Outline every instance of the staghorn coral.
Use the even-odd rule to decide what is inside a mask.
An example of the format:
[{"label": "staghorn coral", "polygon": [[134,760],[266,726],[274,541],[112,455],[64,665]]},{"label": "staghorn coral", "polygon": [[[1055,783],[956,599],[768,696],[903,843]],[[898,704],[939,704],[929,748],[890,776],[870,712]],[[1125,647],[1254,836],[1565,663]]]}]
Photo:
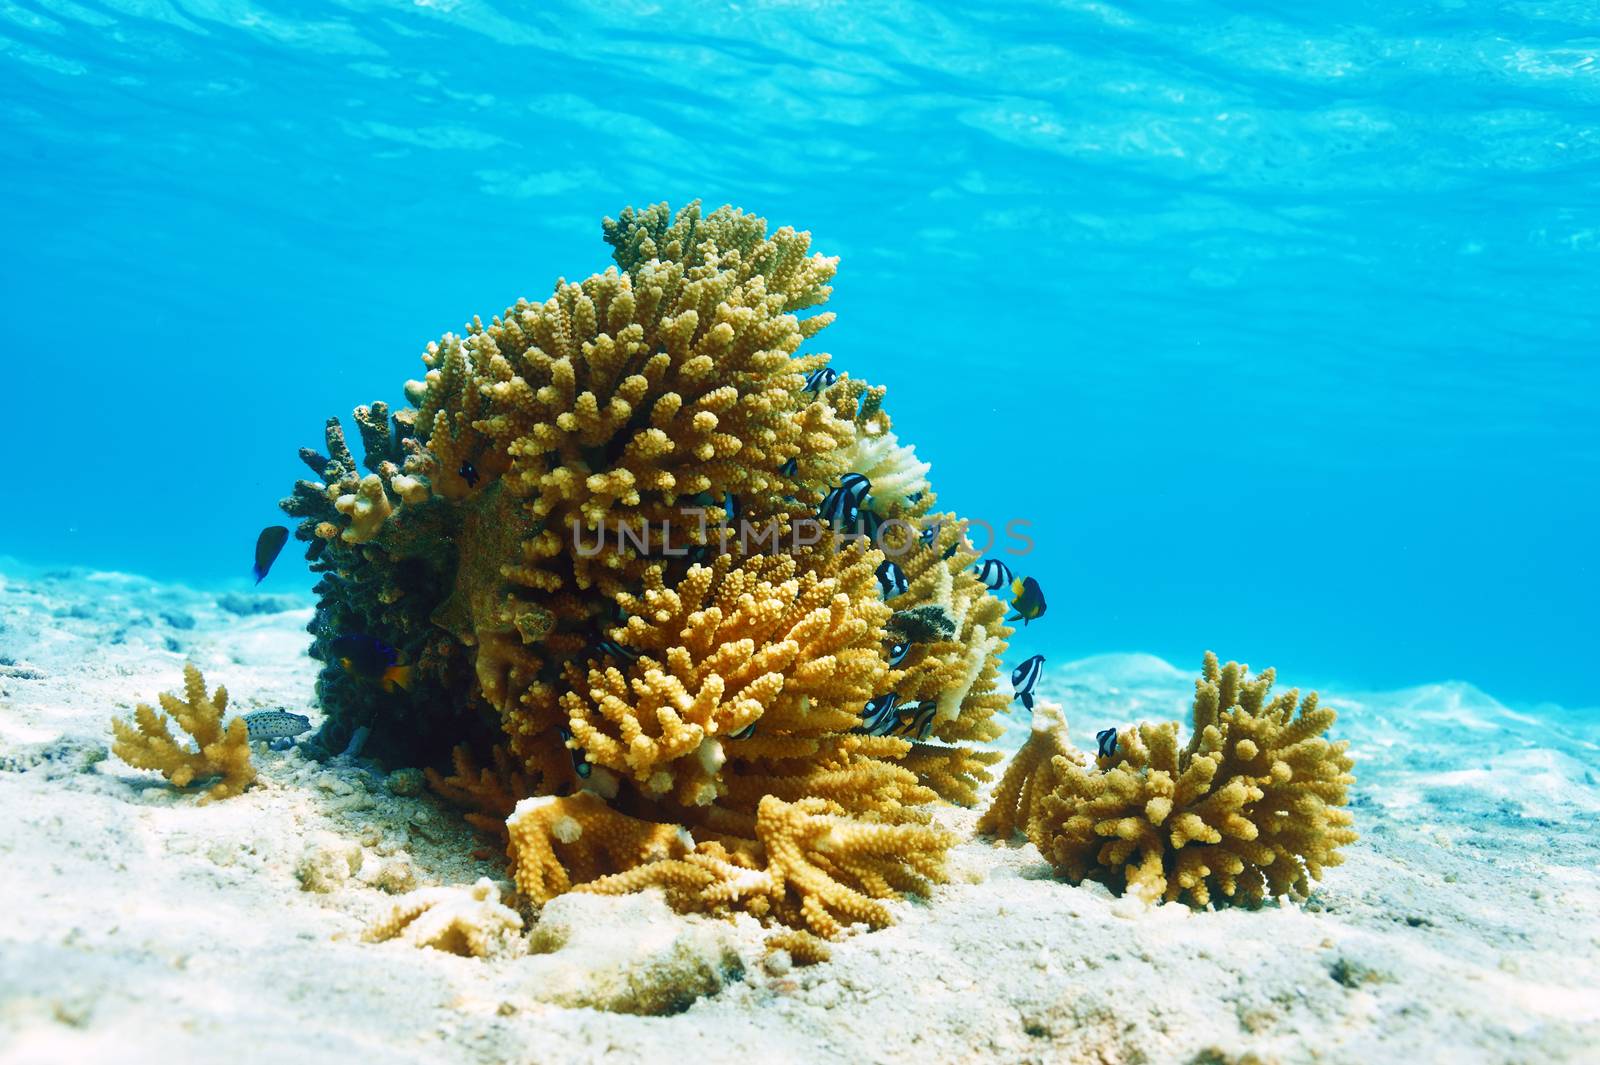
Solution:
[{"label": "staghorn coral", "polygon": [[[455,772],[428,780],[483,828],[504,817],[519,889],[539,900],[588,884],[615,891],[625,878],[768,879],[744,908],[766,918],[837,931],[851,920],[886,921],[881,899],[931,882],[948,838],[927,827],[929,802],[973,802],[994,755],[963,745],[995,738],[1007,697],[996,690],[1006,610],[968,570],[974,558],[953,515],[935,514],[927,467],[893,435],[883,388],[842,374],[812,390],[806,380],[831,357],[803,350],[833,319],[823,311],[838,261],[811,251],[810,235],[726,207],[703,215],[697,202],[674,214],[661,204],[604,223],[617,265],[428,344],[421,379],[406,383],[407,410],[356,409],[365,455],[358,466],[335,419],[325,429],[326,451],[301,453],[315,475],[284,502],[321,578],[313,633],[329,750],[357,726],[371,727],[377,755],[436,765],[455,747]],[[412,671],[409,689],[389,691],[340,669],[332,643],[348,633],[380,639]],[[855,528],[826,529],[814,517],[827,494],[851,471],[877,479]],[[879,867],[837,868],[822,851],[853,828],[869,829]],[[903,567],[907,588],[886,601],[878,574],[888,553]],[[718,897],[668,890],[686,908],[729,909]],[[806,812],[786,832],[764,825],[782,809]]]},{"label": "staghorn coral", "polygon": [[846,926],[858,922],[881,928],[893,920],[883,901],[905,893],[926,894],[932,883],[943,881],[942,855],[956,840],[942,829],[916,822],[896,824],[849,818],[841,804],[815,796],[790,803],[769,794],[760,801],[756,822],[757,847],[732,850],[715,840],[699,844],[691,854],[642,863],[627,871],[583,883],[577,891],[614,895],[659,886],[677,909],[710,912],[738,910],[831,938],[840,935]]},{"label": "staghorn coral", "polygon": [[825,941],[806,931],[798,929],[791,929],[772,934],[765,939],[763,946],[768,955],[783,950],[793,965],[806,966],[831,961],[831,950]]},{"label": "staghorn coral", "polygon": [[1294,689],[1267,700],[1276,675],[1269,669],[1251,678],[1239,663],[1222,664],[1208,651],[1193,706],[1193,726],[1188,743],[1180,748],[1178,722],[1121,729],[1113,756],[1094,759],[1070,746],[1058,708],[1041,706],[1035,715],[1034,731],[997,788],[992,805],[980,821],[980,830],[1004,837],[1021,828],[1060,875],[1076,883],[1090,878],[1150,900],[1183,901],[1198,908],[1224,901],[1259,903],[1269,896],[1305,897],[1327,867],[1342,863],[1339,847],[1355,840],[1351,814],[1343,808],[1352,778],[1346,743],[1323,738],[1336,715],[1310,692],[1302,702]]},{"label": "staghorn coral", "polygon": [[[181,789],[198,780],[219,778],[199,800],[203,803],[240,794],[255,780],[256,773],[251,760],[247,723],[241,717],[222,725],[228,701],[227,690],[219,684],[208,697],[202,673],[191,663],[185,663],[183,697],[166,692],[158,696],[164,715],[145,703],[137,704],[132,722],[115,717],[111,722],[115,738],[111,751],[134,767],[156,770]],[[167,715],[194,740],[195,748],[189,750],[172,735]]]},{"label": "staghorn coral", "polygon": [[500,957],[523,952],[522,919],[516,911],[501,903],[499,890],[489,878],[479,878],[473,885],[425,888],[410,892],[398,899],[386,914],[366,929],[362,938],[368,942],[379,942],[398,938],[418,948],[431,948],[468,957]]}]

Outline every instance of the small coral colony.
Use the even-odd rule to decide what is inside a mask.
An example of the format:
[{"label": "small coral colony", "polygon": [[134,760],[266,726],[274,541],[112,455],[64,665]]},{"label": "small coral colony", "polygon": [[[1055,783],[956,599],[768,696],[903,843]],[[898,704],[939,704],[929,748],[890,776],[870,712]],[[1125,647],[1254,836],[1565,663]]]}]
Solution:
[{"label": "small coral colony", "polygon": [[[1344,804],[1352,779],[1345,745],[1324,739],[1334,713],[1293,691],[1268,699],[1273,678],[1207,655],[1186,743],[1176,722],[1104,731],[1087,754],[1069,743],[1059,707],[1033,702],[1041,655],[1015,666],[1010,694],[998,689],[1011,622],[1038,620],[1047,609],[1039,583],[972,549],[962,520],[939,509],[923,463],[892,432],[883,389],[832,369],[829,355],[805,349],[834,317],[823,311],[838,260],[809,252],[810,236],[727,207],[705,215],[696,203],[672,215],[663,204],[603,223],[617,266],[429,344],[402,411],[377,403],[354,410],[364,455],[354,457],[337,418],[328,420],[325,452],[300,451],[312,473],[283,502],[319,578],[310,654],[322,663],[316,691],[326,720],[314,745],[334,752],[354,743],[393,765],[425,765],[432,789],[505,844],[518,894],[535,906],[565,892],[623,893],[658,886],[679,910],[747,914],[816,937],[892,920],[883,900],[927,890],[957,838],[931,818],[936,803],[974,804],[1000,752],[986,748],[1013,700],[1034,712],[1033,732],[1000,781],[979,830],[1006,840],[1023,833],[1065,879],[1195,906],[1305,894],[1354,836]],[[249,735],[292,734],[295,722],[221,722],[226,693],[209,698],[191,666],[184,699],[161,700],[198,749],[181,747],[152,707],[117,725],[117,753],[134,765],[162,770],[177,784],[220,776],[206,797],[232,796],[250,784]],[[279,526],[257,545],[258,579],[285,541]]]}]

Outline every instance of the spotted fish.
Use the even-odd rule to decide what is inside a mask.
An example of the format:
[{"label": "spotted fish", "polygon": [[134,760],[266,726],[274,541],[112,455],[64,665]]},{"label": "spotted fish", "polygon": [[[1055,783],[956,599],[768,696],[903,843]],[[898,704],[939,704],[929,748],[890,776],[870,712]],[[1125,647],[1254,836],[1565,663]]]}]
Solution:
[{"label": "spotted fish", "polygon": [[252,712],[241,716],[247,727],[248,738],[252,741],[280,739],[294,737],[308,730],[311,726],[309,717],[279,709],[267,709]]},{"label": "spotted fish", "polygon": [[888,651],[888,664],[892,667],[898,667],[908,655],[911,645],[909,641],[901,639],[890,644]]}]

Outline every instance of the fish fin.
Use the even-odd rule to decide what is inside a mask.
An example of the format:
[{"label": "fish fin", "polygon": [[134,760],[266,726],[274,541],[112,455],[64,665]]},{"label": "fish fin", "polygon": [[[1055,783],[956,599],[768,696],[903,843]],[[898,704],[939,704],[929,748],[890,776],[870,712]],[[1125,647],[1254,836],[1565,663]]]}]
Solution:
[{"label": "fish fin", "polygon": [[1024,584],[1022,579],[1014,579],[1011,584],[1012,593],[1014,597],[1022,595],[1024,590]]},{"label": "fish fin", "polygon": [[408,665],[394,665],[385,670],[382,679],[382,686],[386,692],[392,692],[396,686],[406,690],[410,689],[412,682],[412,667]]}]

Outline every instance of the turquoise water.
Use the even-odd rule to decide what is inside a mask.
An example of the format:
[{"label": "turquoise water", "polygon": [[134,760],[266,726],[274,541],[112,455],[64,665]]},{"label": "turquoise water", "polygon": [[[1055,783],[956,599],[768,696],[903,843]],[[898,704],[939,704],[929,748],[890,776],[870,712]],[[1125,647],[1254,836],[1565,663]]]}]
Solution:
[{"label": "turquoise water", "polygon": [[[1090,4],[672,4],[540,5],[537,15],[480,3],[0,0],[0,304],[6,326],[9,466],[0,552],[31,564],[117,568],[200,585],[246,582],[252,545],[328,415],[398,393],[428,338],[607,265],[598,219],[632,202],[728,202],[813,232],[818,249],[843,258],[824,346],[839,367],[886,385],[898,432],[931,462],[943,501],[995,524],[1026,519],[1037,548],[1013,566],[1040,579],[1051,606],[1007,658],[1143,649],[1191,667],[1206,646],[1300,680],[1379,688],[1458,677],[1511,701],[1598,704],[1596,527],[1600,514],[1600,37],[1585,3]],[[262,590],[305,591],[311,580],[289,551]]]}]

